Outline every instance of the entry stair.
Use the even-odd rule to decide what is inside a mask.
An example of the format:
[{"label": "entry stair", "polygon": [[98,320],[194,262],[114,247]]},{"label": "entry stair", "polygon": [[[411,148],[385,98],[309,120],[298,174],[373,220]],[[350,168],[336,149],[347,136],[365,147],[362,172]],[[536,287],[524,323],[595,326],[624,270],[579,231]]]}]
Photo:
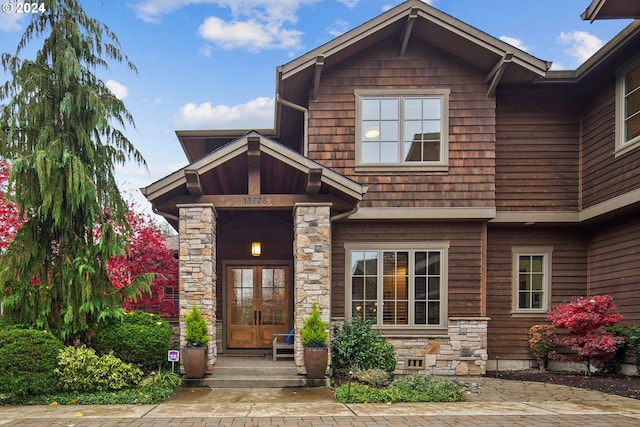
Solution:
[{"label": "entry stair", "polygon": [[309,379],[304,375],[297,374],[294,360],[283,360],[273,361],[271,355],[248,357],[218,355],[212,374],[206,376],[202,379],[182,379],[182,385],[186,387],[233,388],[277,388],[300,387],[320,387],[329,386],[329,379]]}]

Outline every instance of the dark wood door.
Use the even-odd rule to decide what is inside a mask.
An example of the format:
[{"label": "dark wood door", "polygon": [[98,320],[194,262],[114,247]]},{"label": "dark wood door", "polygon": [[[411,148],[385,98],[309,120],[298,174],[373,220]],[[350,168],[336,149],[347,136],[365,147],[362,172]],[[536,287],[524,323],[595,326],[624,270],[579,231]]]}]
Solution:
[{"label": "dark wood door", "polygon": [[286,332],[289,327],[289,266],[229,266],[227,270],[227,347],[239,349],[262,349],[271,347],[273,334]]}]

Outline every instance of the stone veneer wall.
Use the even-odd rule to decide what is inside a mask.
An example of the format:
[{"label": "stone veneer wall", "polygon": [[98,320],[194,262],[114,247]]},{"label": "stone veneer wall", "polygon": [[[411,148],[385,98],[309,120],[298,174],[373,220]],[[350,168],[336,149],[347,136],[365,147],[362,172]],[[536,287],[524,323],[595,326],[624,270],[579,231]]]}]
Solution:
[{"label": "stone veneer wall", "polygon": [[312,310],[313,302],[317,303],[323,321],[329,325],[331,316],[330,307],[331,235],[330,212],[331,204],[319,203],[297,203],[293,209],[294,225],[294,325],[296,333],[294,352],[297,372],[305,375],[303,349],[299,332]]},{"label": "stone veneer wall", "polygon": [[[408,374],[419,372],[436,375],[475,376],[485,375],[488,355],[487,350],[487,326],[489,317],[471,318],[451,317],[448,324],[448,333],[444,335],[401,335],[385,334],[386,340],[396,347],[397,362],[395,374]],[[334,321],[333,324],[340,324],[344,321]]]},{"label": "stone veneer wall", "polygon": [[199,309],[207,324],[209,334],[207,371],[211,373],[217,356],[216,333],[216,315],[215,311],[216,293],[216,212],[213,204],[192,204],[190,205],[179,205],[179,301],[180,341],[181,347],[185,345],[186,327],[184,318],[194,305]]}]

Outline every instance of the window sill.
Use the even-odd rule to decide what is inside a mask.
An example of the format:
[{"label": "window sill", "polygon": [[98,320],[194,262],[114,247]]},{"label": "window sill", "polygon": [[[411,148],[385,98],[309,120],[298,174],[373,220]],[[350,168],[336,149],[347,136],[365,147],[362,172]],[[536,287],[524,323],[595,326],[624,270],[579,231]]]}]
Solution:
[{"label": "window sill", "polygon": [[416,327],[408,328],[396,329],[376,327],[374,325],[373,329],[380,331],[385,338],[422,338],[426,337],[433,338],[444,338],[448,337],[448,332],[447,328],[420,328]]},{"label": "window sill", "polygon": [[618,145],[614,153],[614,157],[618,157],[623,155],[631,151],[640,147],[640,138],[636,138],[636,139],[622,145]]},{"label": "window sill", "polygon": [[423,165],[401,164],[377,164],[375,165],[358,165],[354,168],[356,173],[383,172],[392,172],[396,173],[401,172],[448,172],[449,168],[449,165]]},{"label": "window sill", "polygon": [[510,315],[514,318],[539,318],[546,319],[548,315],[547,311],[543,311],[512,311]]}]

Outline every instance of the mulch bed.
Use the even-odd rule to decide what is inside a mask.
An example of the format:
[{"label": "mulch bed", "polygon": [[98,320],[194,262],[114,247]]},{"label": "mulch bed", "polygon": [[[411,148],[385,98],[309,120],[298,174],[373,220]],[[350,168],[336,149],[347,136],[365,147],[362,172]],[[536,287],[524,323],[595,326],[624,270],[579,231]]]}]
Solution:
[{"label": "mulch bed", "polygon": [[541,382],[587,389],[617,395],[636,399],[640,399],[640,376],[631,376],[608,374],[593,374],[588,377],[581,373],[551,372],[541,372],[535,368],[530,370],[514,371],[487,371],[486,377],[491,377],[512,380]]}]

